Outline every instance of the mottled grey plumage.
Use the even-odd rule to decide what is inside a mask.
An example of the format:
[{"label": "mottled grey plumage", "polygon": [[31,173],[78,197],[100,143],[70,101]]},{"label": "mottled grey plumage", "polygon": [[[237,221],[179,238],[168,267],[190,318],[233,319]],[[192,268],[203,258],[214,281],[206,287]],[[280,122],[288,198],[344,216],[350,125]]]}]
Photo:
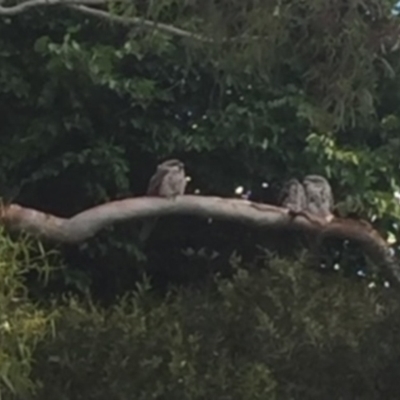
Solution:
[{"label": "mottled grey plumage", "polygon": [[[154,196],[163,197],[171,199],[174,199],[178,196],[184,194],[186,186],[186,181],[184,165],[180,160],[175,159],[171,159],[163,162],[164,163],[159,164],[155,173],[151,178],[148,186],[147,193],[148,196]],[[157,218],[153,218],[146,221],[139,235],[139,241],[143,243],[150,235],[157,221]]]},{"label": "mottled grey plumage", "polygon": [[332,190],[330,185],[326,178],[318,175],[309,175],[304,178],[303,183],[305,191],[307,204],[306,209],[310,214],[316,215],[323,218],[329,218],[333,216],[332,212],[333,210],[334,202]]},{"label": "mottled grey plumage", "polygon": [[171,159],[159,164],[155,173],[150,180],[147,192],[147,196],[158,196],[170,198],[174,198],[179,195],[183,195],[185,190],[186,184],[184,165],[182,162],[176,159]]},{"label": "mottled grey plumage", "polygon": [[288,209],[292,211],[297,212],[304,211],[306,208],[306,197],[304,188],[302,184],[296,179],[291,179],[285,183],[280,193],[279,200],[279,204]]}]

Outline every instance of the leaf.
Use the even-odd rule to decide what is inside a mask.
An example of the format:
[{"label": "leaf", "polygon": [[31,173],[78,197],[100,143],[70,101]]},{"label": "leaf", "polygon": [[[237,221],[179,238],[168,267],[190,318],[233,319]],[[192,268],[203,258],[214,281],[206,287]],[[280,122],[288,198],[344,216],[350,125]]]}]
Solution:
[{"label": "leaf", "polygon": [[45,53],[47,52],[50,41],[50,38],[47,36],[42,36],[36,40],[34,44],[34,48],[35,52],[41,53]]}]

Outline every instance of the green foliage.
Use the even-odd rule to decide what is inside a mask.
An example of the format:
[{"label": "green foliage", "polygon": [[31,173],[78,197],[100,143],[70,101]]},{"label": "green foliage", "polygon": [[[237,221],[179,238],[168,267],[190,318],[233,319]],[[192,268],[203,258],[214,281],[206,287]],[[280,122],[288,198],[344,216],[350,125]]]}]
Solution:
[{"label": "green foliage", "polygon": [[0,235],[0,398],[8,399],[12,395],[25,397],[35,387],[30,376],[33,359],[33,351],[38,342],[44,338],[50,330],[53,314],[40,309],[29,299],[25,279],[28,273],[38,272],[46,278],[49,272],[48,256],[38,242],[21,235],[17,240],[13,240],[1,230]]},{"label": "green foliage", "polygon": [[[339,145],[337,139],[332,135],[322,135],[312,134],[307,138],[308,144],[308,150],[322,168],[319,172],[331,179],[341,184],[341,192],[346,195],[337,205],[338,209],[343,208],[347,212],[352,211],[364,214],[367,218],[391,216],[397,219],[400,217],[400,206],[393,193],[398,190],[398,183],[395,178],[399,172],[399,165],[394,162],[387,162],[394,156],[393,151],[385,142],[373,148],[362,142],[352,146],[347,144]],[[384,187],[390,188],[390,192],[381,189]]]},{"label": "green foliage", "polygon": [[[391,14],[395,0],[371,0],[364,2],[329,2],[318,0],[307,0],[296,3],[289,1],[273,1],[235,0],[225,1],[207,0],[175,1],[161,1],[156,4],[141,2],[134,7],[130,4],[123,10],[114,10],[117,14],[140,16],[156,21],[174,25],[187,30],[183,43],[185,50],[192,49],[190,56],[198,59],[199,55],[212,60],[217,70],[241,71],[262,76],[266,83],[275,82],[297,84],[300,80],[310,96],[308,110],[314,109],[312,119],[318,119],[322,126],[344,127],[354,124],[360,119],[367,119],[374,110],[374,97],[376,93],[376,84],[382,74],[393,76],[395,72],[387,54],[395,46],[398,22]],[[148,31],[150,38],[166,36],[165,32],[152,29]]]},{"label": "green foliage", "polygon": [[[151,291],[147,280],[138,285],[134,297],[123,299],[107,311],[90,303],[86,306],[72,299],[58,306],[59,317],[56,323],[56,335],[42,342],[35,353],[36,361],[34,376],[41,381],[42,386],[37,399],[124,399],[131,398],[146,399],[183,398],[188,400],[210,398],[253,399],[277,398],[328,399],[375,399],[387,394],[388,382],[395,366],[391,364],[400,350],[393,330],[400,320],[397,301],[390,301],[382,290],[369,290],[363,283],[355,284],[337,276],[328,278],[307,270],[301,263],[290,264],[281,260],[263,261],[264,267],[245,266],[240,262],[234,268],[234,277],[221,278],[197,291],[185,289],[171,291],[165,299],[159,298]],[[382,337],[376,333],[383,329],[389,330]]]}]

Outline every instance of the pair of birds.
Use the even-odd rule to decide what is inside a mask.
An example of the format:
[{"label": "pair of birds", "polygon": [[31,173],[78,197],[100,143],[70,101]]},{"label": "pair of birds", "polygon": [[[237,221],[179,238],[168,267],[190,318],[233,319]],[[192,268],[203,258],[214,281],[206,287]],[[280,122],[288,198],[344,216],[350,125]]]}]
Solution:
[{"label": "pair of birds", "polygon": [[308,175],[304,178],[302,183],[296,179],[291,179],[285,183],[281,191],[279,204],[288,209],[294,215],[303,215],[309,219],[314,216],[328,222],[332,220],[334,216],[333,214],[334,200],[331,187],[327,179],[319,175]]},{"label": "pair of birds", "polygon": [[[303,214],[306,216],[312,215],[328,221],[332,219],[334,202],[332,190],[330,185],[325,177],[318,175],[309,175],[304,178],[303,183],[296,179],[291,179],[284,184],[279,197],[279,204],[288,209],[295,215]],[[184,194],[187,182],[186,180],[184,164],[179,159],[171,159],[159,164],[155,173],[150,180],[147,192],[147,196],[159,196],[169,198],[173,198]]]}]

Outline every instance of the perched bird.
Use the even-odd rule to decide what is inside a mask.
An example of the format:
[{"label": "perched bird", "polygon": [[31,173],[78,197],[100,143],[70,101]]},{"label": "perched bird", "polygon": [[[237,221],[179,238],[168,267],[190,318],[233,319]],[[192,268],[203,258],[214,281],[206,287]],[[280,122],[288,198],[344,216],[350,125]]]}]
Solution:
[{"label": "perched bird", "polygon": [[[174,199],[178,196],[184,194],[187,182],[185,176],[184,164],[179,160],[175,159],[171,159],[163,162],[164,163],[159,164],[156,171],[150,180],[147,191],[147,196],[151,196],[164,197],[170,199]],[[139,240],[141,243],[145,242],[151,233],[157,221],[157,218],[153,218],[148,221],[146,221],[139,235]]]},{"label": "perched bird", "polygon": [[184,165],[180,160],[175,159],[171,159],[163,162],[164,163],[159,164],[155,173],[151,178],[149,184],[147,191],[147,196],[157,196],[170,198],[174,198],[179,195],[183,195],[185,190],[186,184]]},{"label": "perched bird", "polygon": [[293,212],[297,213],[303,211],[305,211],[307,203],[306,202],[306,196],[304,188],[302,184],[298,180],[293,178],[286,182],[283,187],[280,193],[278,201],[280,205],[288,209]]},{"label": "perched bird", "polygon": [[304,178],[303,183],[304,188],[306,197],[306,211],[312,214],[322,218],[329,221],[333,218],[333,210],[334,202],[332,190],[330,185],[326,178],[318,175],[309,175]]}]

